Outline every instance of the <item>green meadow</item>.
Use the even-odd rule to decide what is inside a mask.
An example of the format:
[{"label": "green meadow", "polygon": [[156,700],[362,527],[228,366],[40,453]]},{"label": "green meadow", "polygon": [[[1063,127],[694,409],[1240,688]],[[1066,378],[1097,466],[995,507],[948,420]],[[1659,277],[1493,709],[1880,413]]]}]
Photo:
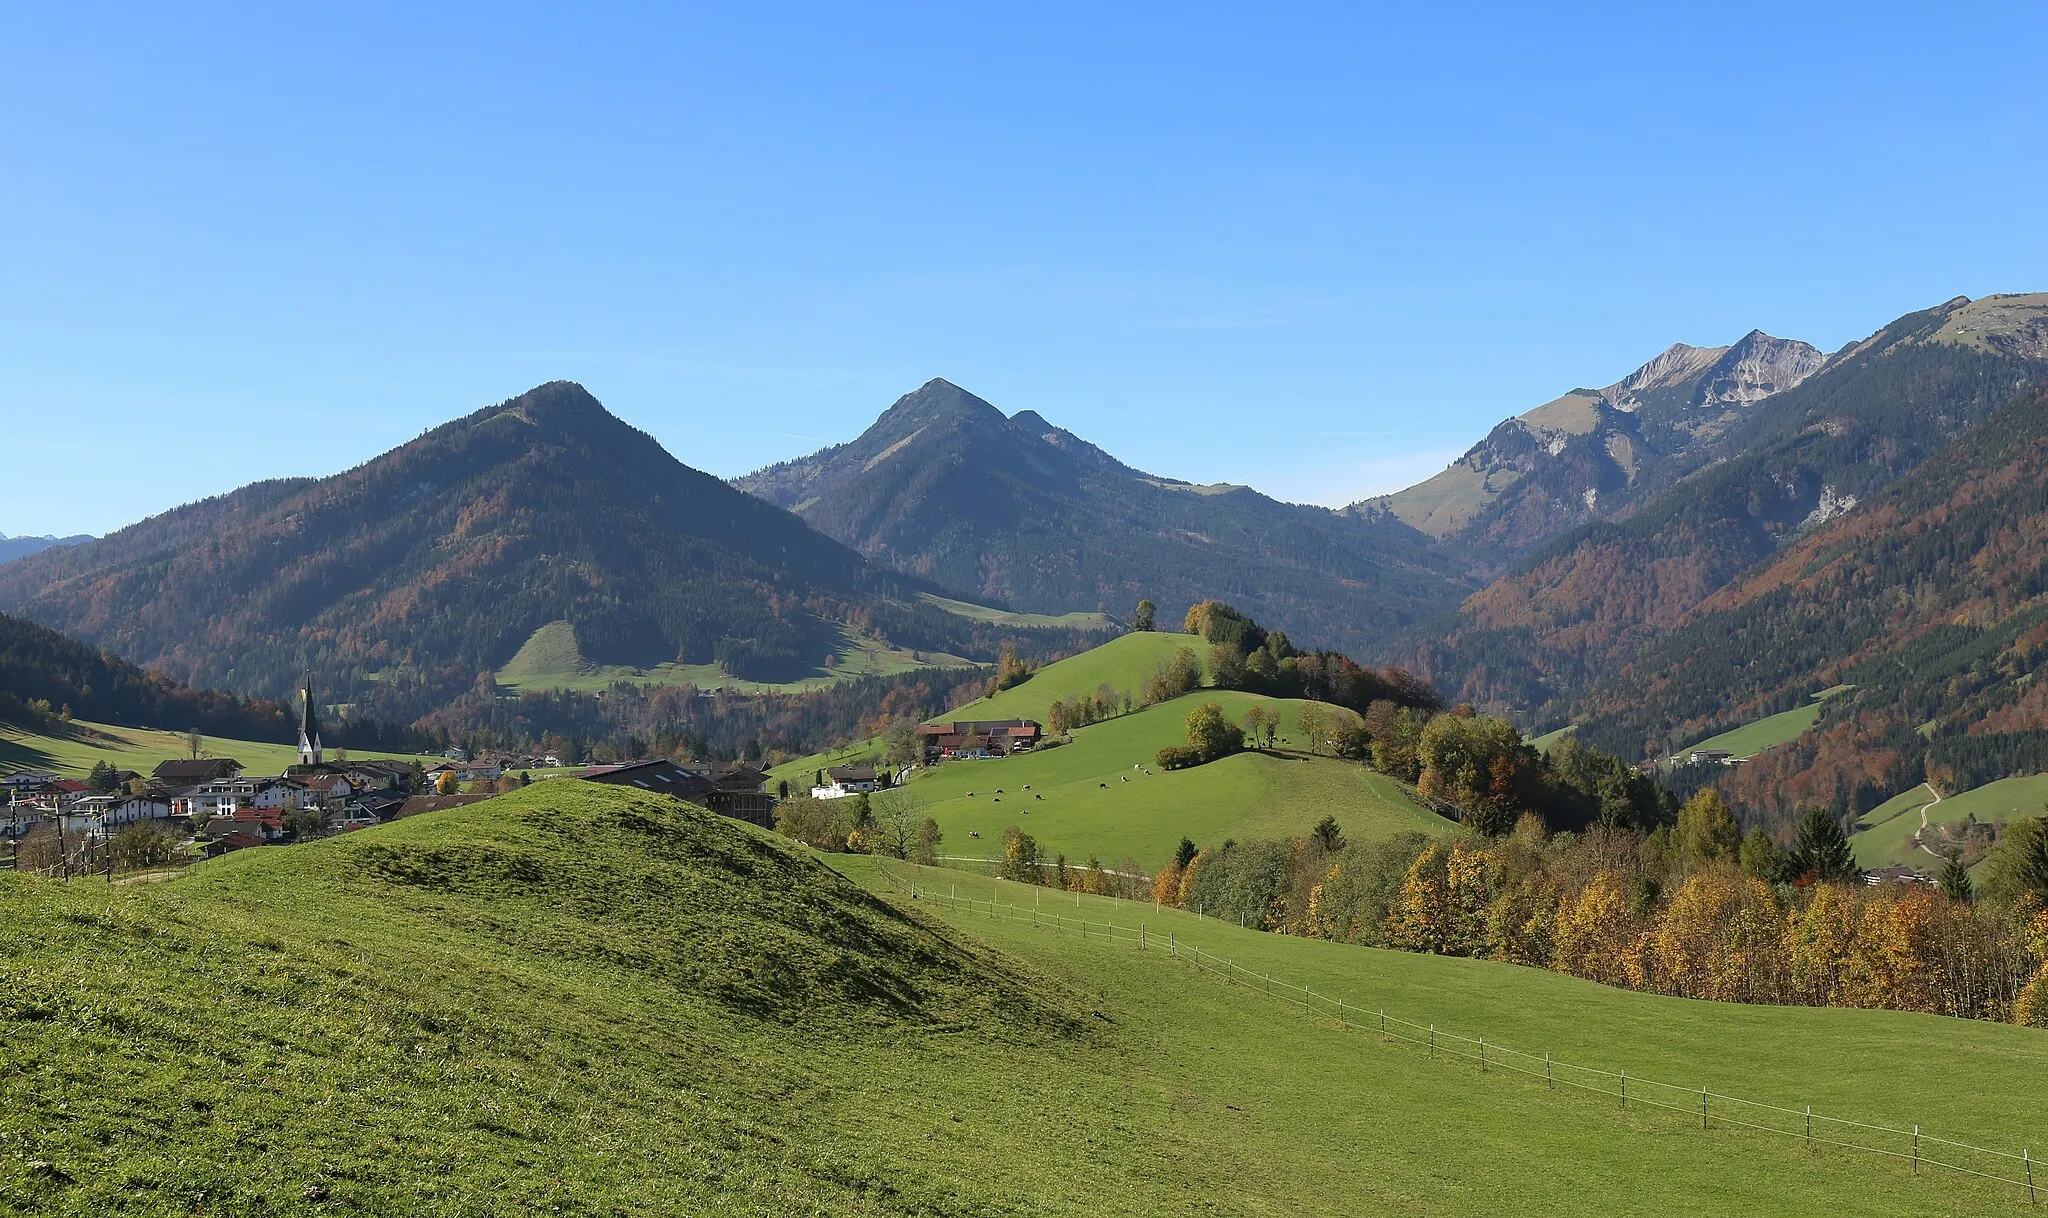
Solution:
[{"label": "green meadow", "polygon": [[838,628],[842,640],[828,663],[796,682],[764,683],[733,677],[716,663],[694,664],[667,663],[645,668],[593,663],[582,655],[570,623],[558,621],[541,626],[495,676],[497,684],[515,692],[555,690],[596,693],[619,683],[671,686],[691,685],[701,689],[727,689],[746,694],[802,692],[858,676],[892,675],[925,667],[970,666],[976,662],[943,652],[920,652],[896,647],[861,634],[842,624]]},{"label": "green meadow", "polygon": [[[1349,1028],[1157,950],[1166,934],[1266,973],[1520,1048],[1757,1099],[2016,1149],[2048,1134],[2036,1093],[2048,1046],[2038,1031],[1888,1013],[1724,1006],[1632,994],[1533,970],[1241,932],[1175,912],[1081,897],[1080,916],[1146,923],[1152,951],[897,895],[873,858],[833,857],[862,887],[773,836],[647,794],[567,780],[309,845],[244,850],[155,885],[0,881],[0,1214],[503,1215],[1579,1215],[1758,1214],[1981,1215],[2025,1211],[2017,1190],[1910,1170],[1908,1163],[1820,1147],[1560,1088]],[[934,869],[923,882],[1056,903],[1058,895]]]},{"label": "green meadow", "polygon": [[1000,834],[1012,824],[1031,834],[1048,857],[1062,853],[1076,863],[1092,855],[1111,867],[1129,855],[1149,873],[1167,862],[1183,835],[1207,846],[1225,840],[1304,835],[1323,816],[1334,816],[1347,837],[1380,838],[1404,831],[1448,833],[1453,824],[1417,804],[1401,783],[1350,761],[1243,753],[1187,770],[1165,771],[1154,762],[1159,748],[1184,742],[1186,714],[1201,703],[1215,702],[1236,722],[1255,704],[1280,715],[1283,736],[1299,741],[1298,716],[1303,703],[1233,691],[1205,690],[1075,731],[1070,744],[998,760],[948,762],[925,772],[907,788],[925,801],[946,836],[941,851],[950,857],[1000,857]]},{"label": "green meadow", "polygon": [[[45,767],[68,777],[83,778],[98,761],[106,761],[116,769],[128,769],[147,775],[162,761],[189,756],[190,742],[184,733],[76,721],[64,735],[40,735],[12,725],[0,724],[0,773]],[[202,755],[236,759],[251,773],[277,773],[298,760],[294,746],[202,736]],[[352,757],[414,760],[411,756],[377,752],[349,751]],[[421,758],[428,765],[439,759]]]},{"label": "green meadow", "polygon": [[1724,750],[1737,758],[1748,758],[1766,750],[1793,741],[1817,723],[1827,700],[1854,687],[1837,686],[1816,694],[1808,703],[1790,710],[1767,716],[1698,742],[1678,751],[1674,758],[1682,760],[1695,749]]},{"label": "green meadow", "polygon": [[1941,859],[1915,846],[1914,837],[1923,824],[1922,809],[1928,825],[1955,823],[1971,816],[1983,824],[2041,816],[2048,801],[2048,774],[2006,778],[1939,800],[1926,785],[1917,786],[1865,813],[1858,821],[1859,829],[1849,839],[1860,866],[1907,865],[1932,872],[1940,869]]},{"label": "green meadow", "polygon": [[[1070,743],[1000,759],[948,762],[920,773],[909,785],[946,835],[940,852],[951,859],[1001,859],[1000,835],[1012,824],[1032,835],[1048,858],[1063,854],[1077,864],[1092,856],[1108,867],[1133,857],[1148,873],[1167,862],[1183,835],[1208,846],[1227,839],[1300,836],[1325,816],[1334,816],[1347,837],[1378,838],[1405,831],[1446,834],[1453,825],[1420,805],[1401,783],[1356,764],[1326,757],[1245,753],[1189,770],[1165,772],[1154,761],[1160,748],[1185,742],[1185,718],[1195,707],[1213,700],[1237,723],[1254,704],[1280,716],[1282,743],[1300,749],[1299,713],[1305,702],[1206,688],[1173,700],[1075,730]],[[1136,694],[1154,670],[1182,646],[1206,656],[1207,645],[1189,635],[1146,632],[1131,634],[1045,667],[1024,683],[952,711],[945,719],[1034,719],[1044,723],[1054,702],[1094,693],[1102,684]],[[776,767],[774,775],[801,790],[819,768],[878,751],[870,742]]]}]

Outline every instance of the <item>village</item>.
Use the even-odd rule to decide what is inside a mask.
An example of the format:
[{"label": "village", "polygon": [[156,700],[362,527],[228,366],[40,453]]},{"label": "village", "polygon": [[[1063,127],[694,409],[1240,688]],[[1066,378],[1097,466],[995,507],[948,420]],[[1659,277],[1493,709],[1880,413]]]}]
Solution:
[{"label": "village", "polygon": [[[764,828],[773,827],[776,805],[793,794],[789,785],[748,764],[698,767],[663,758],[571,768],[553,754],[473,758],[456,747],[434,764],[394,759],[354,759],[326,750],[310,689],[302,689],[297,761],[277,774],[257,775],[233,758],[198,756],[163,760],[146,775],[100,762],[85,779],[67,778],[50,769],[28,769],[0,776],[0,866],[65,875],[178,865],[253,847],[314,840],[450,807],[469,805],[549,778],[567,777],[661,793]],[[917,757],[924,766],[951,760],[990,759],[1030,750],[1043,730],[1034,720],[944,723],[919,727]],[[807,794],[819,800],[866,794],[903,781],[910,767],[892,773],[867,763],[818,769]]]}]

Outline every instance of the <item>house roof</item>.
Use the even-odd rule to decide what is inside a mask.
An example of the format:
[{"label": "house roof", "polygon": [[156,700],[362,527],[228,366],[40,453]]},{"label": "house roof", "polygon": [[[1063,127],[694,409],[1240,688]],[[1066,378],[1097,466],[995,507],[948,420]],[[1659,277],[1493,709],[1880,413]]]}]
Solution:
[{"label": "house roof", "polygon": [[685,769],[666,759],[592,767],[579,776],[585,779],[611,785],[629,785],[691,801],[698,800],[716,790],[716,784],[702,775]]},{"label": "house roof", "polygon": [[167,782],[202,782],[242,770],[243,766],[231,758],[207,758],[195,760],[169,760],[159,763],[153,771],[153,776]]},{"label": "house roof", "polygon": [[827,776],[837,782],[844,783],[873,782],[877,777],[876,767],[870,765],[853,765],[855,766],[832,767],[826,769]]}]

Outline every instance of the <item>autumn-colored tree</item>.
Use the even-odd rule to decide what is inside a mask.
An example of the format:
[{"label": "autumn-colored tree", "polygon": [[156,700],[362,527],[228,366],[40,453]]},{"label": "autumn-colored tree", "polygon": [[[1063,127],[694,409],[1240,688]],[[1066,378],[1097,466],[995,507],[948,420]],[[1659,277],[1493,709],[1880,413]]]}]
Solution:
[{"label": "autumn-colored tree", "polygon": [[1621,984],[1626,978],[1625,953],[1636,937],[1636,926],[1630,910],[1627,879],[1614,871],[1603,870],[1593,875],[1584,886],[1561,901],[1557,914],[1552,967],[1559,971],[1610,984]]},{"label": "autumn-colored tree", "polygon": [[1297,714],[1297,726],[1307,743],[1311,753],[1320,753],[1331,735],[1332,723],[1329,708],[1318,702],[1311,701],[1302,705]]},{"label": "autumn-colored tree", "polygon": [[1159,871],[1154,878],[1152,898],[1159,905],[1172,907],[1179,905],[1182,875],[1181,865],[1177,862],[1172,862]]},{"label": "autumn-colored tree", "polygon": [[1721,861],[1737,862],[1741,845],[1739,828],[1732,812],[1719,792],[1710,787],[1696,792],[1681,808],[1673,832],[1674,843],[1684,866],[1693,871]]},{"label": "autumn-colored tree", "polygon": [[1025,883],[1040,884],[1045,881],[1039,863],[1039,848],[1034,838],[1012,825],[1005,829],[1002,835],[1003,861],[1000,874],[1003,878]]},{"label": "autumn-colored tree", "polygon": [[1858,894],[1849,888],[1830,884],[1816,885],[1806,906],[1790,919],[1788,942],[1792,998],[1811,1005],[1845,1005],[1850,983],[1849,963],[1856,936]]},{"label": "autumn-colored tree", "polygon": [[1473,955],[1484,948],[1486,911],[1493,895],[1490,862],[1485,851],[1457,840],[1447,846],[1438,842],[1425,851],[1410,868],[1398,905],[1389,913],[1388,936],[1391,943],[1412,950],[1451,955]]},{"label": "autumn-colored tree", "polygon": [[1491,838],[1506,834],[1520,809],[1519,790],[1523,768],[1536,762],[1514,726],[1501,719],[1444,714],[1433,718],[1421,732],[1419,754],[1422,767],[1418,787],[1425,797],[1457,805],[1467,826]]},{"label": "autumn-colored tree", "polygon": [[1247,709],[1243,717],[1243,725],[1246,737],[1255,748],[1277,718],[1264,703],[1257,703]]},{"label": "autumn-colored tree", "polygon": [[935,866],[939,864],[938,849],[943,839],[943,835],[937,821],[927,815],[918,831],[916,841],[911,854],[911,861],[927,866]]},{"label": "autumn-colored tree", "polygon": [[1656,988],[1686,997],[1739,1001],[1770,1001],[1779,994],[1786,971],[1783,918],[1770,886],[1742,874],[1724,862],[1694,874],[1678,887],[1657,918],[1647,954]]}]

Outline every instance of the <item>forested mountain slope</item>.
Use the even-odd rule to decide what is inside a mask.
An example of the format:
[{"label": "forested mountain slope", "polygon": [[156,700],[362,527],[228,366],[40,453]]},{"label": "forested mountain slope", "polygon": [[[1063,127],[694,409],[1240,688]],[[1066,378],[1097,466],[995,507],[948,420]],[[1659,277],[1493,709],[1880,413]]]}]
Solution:
[{"label": "forested mountain slope", "polygon": [[1371,502],[1433,536],[1459,540],[1495,560],[1512,559],[1569,527],[1612,516],[1668,486],[1702,462],[1713,443],[1760,401],[1798,384],[1824,367],[1828,358],[1808,344],[1753,331],[1731,346],[1702,348],[1677,343],[1623,379],[1601,390],[1578,389],[1502,423],[1444,471],[1420,484]]},{"label": "forested mountain slope", "polygon": [[1277,502],[1245,487],[1192,485],[1139,472],[1028,410],[1013,417],[941,379],[901,398],[856,440],[737,479],[737,486],[796,512],[820,530],[883,562],[1029,611],[1125,610],[1143,596],[1154,600],[1167,621],[1209,596],[1224,599],[1273,626],[1353,650],[1368,647],[1407,624],[1450,604],[1470,589],[1459,558],[1382,511],[1343,512]]},{"label": "forested mountain slope", "polygon": [[615,418],[579,385],[557,381],[450,423],[340,476],[265,482],[166,513],[91,543],[44,552],[0,568],[0,605],[190,683],[278,698],[309,672],[322,689],[373,714],[409,720],[480,685],[544,624],[568,620],[583,655],[596,663],[718,663],[734,675],[774,681],[809,669],[854,626],[909,646],[990,658],[1002,633],[917,601],[932,585],[882,571],[791,515],[679,462],[650,437]]},{"label": "forested mountain slope", "polygon": [[1793,544],[1704,600],[1677,628],[1655,640],[1588,694],[1582,705],[1581,739],[1633,755],[1648,744],[1670,748],[1737,722],[1796,705],[1816,690],[1852,683],[1856,690],[1832,700],[1821,730],[1792,746],[1763,754],[1735,775],[1732,788],[1753,806],[1775,808],[1831,801],[1840,790],[1860,812],[1929,776],[1950,792],[2012,774],[2048,769],[2048,391],[2035,391],[2010,404],[1877,497]]},{"label": "forested mountain slope", "polygon": [[213,691],[193,690],[37,624],[0,613],[0,721],[41,728],[52,712],[69,711],[77,718],[111,724],[183,730],[195,729],[213,735],[289,742],[297,721],[286,707],[273,702],[246,699]]},{"label": "forested mountain slope", "polygon": [[2048,295],[1954,301],[1898,320],[1796,386],[1762,400],[1703,449],[1713,463],[1618,519],[1584,526],[1557,539],[1444,617],[1418,628],[1391,658],[1418,670],[1450,697],[1517,714],[1534,727],[1553,726],[1567,718],[1577,697],[1604,673],[1678,622],[1710,594],[1786,543],[1869,498],[2048,375]]}]

